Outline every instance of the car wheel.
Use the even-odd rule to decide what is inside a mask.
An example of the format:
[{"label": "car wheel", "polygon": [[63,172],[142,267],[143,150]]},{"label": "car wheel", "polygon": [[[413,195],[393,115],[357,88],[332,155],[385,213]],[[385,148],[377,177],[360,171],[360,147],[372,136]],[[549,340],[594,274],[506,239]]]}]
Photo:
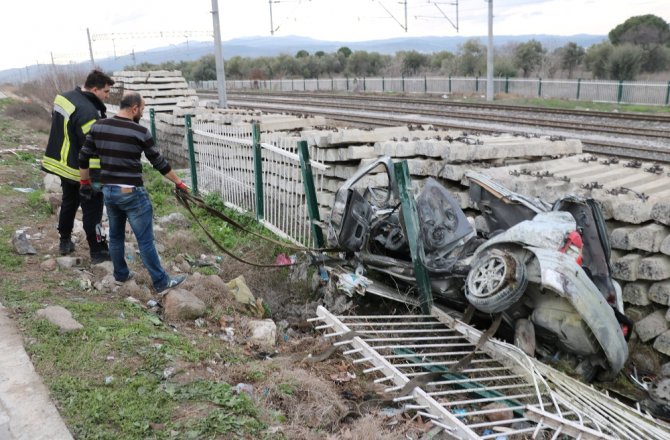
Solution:
[{"label": "car wheel", "polygon": [[498,249],[492,249],[486,251],[476,258],[468,274],[465,292],[466,298],[477,310],[487,313],[498,313],[503,311],[519,300],[526,288],[528,282],[525,271],[525,266],[515,254]]}]

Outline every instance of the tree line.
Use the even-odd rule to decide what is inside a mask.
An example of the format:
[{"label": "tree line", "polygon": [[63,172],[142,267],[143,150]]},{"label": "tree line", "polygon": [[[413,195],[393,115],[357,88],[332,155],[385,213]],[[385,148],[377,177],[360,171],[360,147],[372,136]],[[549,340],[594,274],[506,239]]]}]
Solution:
[{"label": "tree line", "polygon": [[[494,66],[494,77],[529,77],[535,75],[550,78],[561,76],[572,78],[577,74],[595,79],[633,80],[642,73],[666,72],[670,67],[670,25],[658,16],[649,14],[630,18],[610,31],[606,41],[586,48],[571,42],[550,52],[539,41],[532,39],[523,43],[511,43],[495,49]],[[486,76],[487,47],[477,39],[470,39],[459,46],[455,52],[443,51],[427,54],[413,50],[396,52],[394,56],[361,50],[353,51],[347,47],[341,47],[334,53],[298,51],[294,55],[284,54],[278,56],[252,58],[236,56],[225,61],[226,78],[231,79],[247,79],[256,80],[286,78],[295,78],[438,75],[449,76]],[[160,64],[143,63],[127,69],[152,70],[161,69],[180,70],[188,81],[216,80],[215,60],[213,55],[207,55],[195,61],[168,62]]]}]

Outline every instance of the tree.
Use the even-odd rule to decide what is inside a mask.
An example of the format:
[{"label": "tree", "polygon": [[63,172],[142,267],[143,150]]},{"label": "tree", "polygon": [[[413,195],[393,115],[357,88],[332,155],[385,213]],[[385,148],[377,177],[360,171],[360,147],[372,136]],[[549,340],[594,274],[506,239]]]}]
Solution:
[{"label": "tree", "polygon": [[295,57],[298,58],[302,58],[309,57],[309,52],[305,50],[300,50],[296,53]]},{"label": "tree", "polygon": [[614,48],[609,42],[606,41],[602,43],[590,46],[587,50],[584,58],[584,62],[587,68],[591,71],[594,78],[597,79],[606,79],[609,75],[609,59]]},{"label": "tree", "polygon": [[347,60],[347,71],[357,76],[372,75],[378,75],[381,70],[388,62],[389,57],[382,57],[379,53],[375,52],[368,53],[367,51],[354,51]]},{"label": "tree", "polygon": [[471,39],[459,46],[458,57],[459,73],[468,76],[480,75],[483,70],[484,72],[486,65],[486,47],[480,43],[477,39]]},{"label": "tree", "polygon": [[516,77],[517,73],[517,69],[514,65],[513,61],[509,58],[505,57],[500,57],[495,60],[494,65],[494,77]]},{"label": "tree", "polygon": [[325,52],[320,50],[314,53],[314,57],[315,56],[319,58],[323,57],[324,55],[325,57]]},{"label": "tree", "polygon": [[216,80],[216,72],[215,59],[214,55],[207,55],[197,60],[195,66],[192,71],[193,80],[198,81],[212,80]]},{"label": "tree", "polygon": [[418,70],[427,65],[429,61],[429,57],[414,50],[410,51],[404,51],[396,53],[396,57],[402,59],[402,74],[412,75],[416,74]]},{"label": "tree", "polygon": [[569,42],[562,48],[558,50],[560,55],[561,63],[562,68],[568,71],[568,78],[571,79],[575,68],[581,63],[584,58],[586,52],[585,52],[584,48],[580,46],[573,42]]},{"label": "tree", "polygon": [[518,45],[515,50],[515,65],[521,69],[525,78],[529,77],[530,73],[538,67],[541,63],[546,51],[540,42],[534,39],[532,39],[527,42]]},{"label": "tree", "polygon": [[352,53],[351,49],[345,46],[342,47],[341,47],[337,50],[337,54],[342,56],[345,59],[349,57]]},{"label": "tree", "polygon": [[640,69],[640,61],[643,57],[643,53],[642,49],[631,44],[624,44],[614,48],[608,60],[608,71],[611,79],[622,80],[634,80]]},{"label": "tree", "polygon": [[610,31],[608,36],[613,45],[631,44],[644,46],[655,45],[662,45],[670,43],[670,26],[662,18],[652,14],[636,16],[630,18]]}]

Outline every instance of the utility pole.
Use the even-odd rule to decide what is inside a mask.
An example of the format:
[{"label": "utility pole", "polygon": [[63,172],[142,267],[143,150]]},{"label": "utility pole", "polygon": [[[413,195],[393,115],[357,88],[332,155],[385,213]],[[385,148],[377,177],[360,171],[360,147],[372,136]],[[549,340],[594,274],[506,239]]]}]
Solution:
[{"label": "utility pole", "polygon": [[214,36],[216,71],[218,91],[219,103],[219,107],[223,108],[227,108],[226,90],[224,65],[222,53],[220,26],[218,6],[218,0],[212,0],[212,12]]},{"label": "utility pole", "polygon": [[59,92],[62,91],[60,87],[56,70],[56,67],[53,55],[53,52],[50,52],[52,65],[52,74],[54,85]]},{"label": "utility pole", "polygon": [[273,17],[272,4],[273,0],[269,0],[270,18],[271,35],[274,35],[274,31],[275,31],[273,23]]},{"label": "utility pole", "polygon": [[136,58],[134,48],[132,50],[132,55],[133,65],[135,68],[136,64]]},{"label": "utility pole", "polygon": [[486,98],[487,101],[494,101],[493,73],[494,68],[493,61],[494,57],[493,50],[494,52],[493,43],[493,0],[488,0],[488,34],[487,57],[487,75]]},{"label": "utility pole", "polygon": [[87,33],[87,34],[89,49],[91,64],[92,69],[96,68],[95,67],[95,63],[93,53],[91,40],[89,28],[86,29]]}]

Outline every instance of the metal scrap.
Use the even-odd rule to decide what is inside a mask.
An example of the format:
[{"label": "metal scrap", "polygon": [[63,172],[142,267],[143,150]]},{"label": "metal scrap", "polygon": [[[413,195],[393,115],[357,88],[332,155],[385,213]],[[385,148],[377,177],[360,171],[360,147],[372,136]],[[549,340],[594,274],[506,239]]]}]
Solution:
[{"label": "metal scrap", "polygon": [[664,169],[663,168],[660,164],[654,163],[651,167],[645,168],[644,169],[645,172],[647,172],[655,174],[662,174]]},{"label": "metal scrap", "polygon": [[642,164],[640,161],[636,160],[633,160],[624,164],[624,167],[635,168],[639,168],[643,165]]},{"label": "metal scrap", "polygon": [[601,164],[609,166],[609,165],[613,164],[617,164],[619,163],[619,159],[615,157],[608,159],[606,159],[600,162]]},{"label": "metal scrap", "polygon": [[585,157],[579,159],[580,163],[581,162],[587,163],[590,162],[598,161],[598,157],[594,155],[589,156]]},{"label": "metal scrap", "polygon": [[541,179],[545,177],[553,177],[554,175],[554,173],[552,173],[547,170],[543,171],[531,172],[531,176],[536,177]]},{"label": "metal scrap", "polygon": [[619,188],[615,188],[605,191],[609,194],[614,195],[626,194],[630,192],[637,196],[639,198],[643,201],[647,201],[649,198],[649,196],[642,192],[640,192],[624,187],[617,187]]}]

